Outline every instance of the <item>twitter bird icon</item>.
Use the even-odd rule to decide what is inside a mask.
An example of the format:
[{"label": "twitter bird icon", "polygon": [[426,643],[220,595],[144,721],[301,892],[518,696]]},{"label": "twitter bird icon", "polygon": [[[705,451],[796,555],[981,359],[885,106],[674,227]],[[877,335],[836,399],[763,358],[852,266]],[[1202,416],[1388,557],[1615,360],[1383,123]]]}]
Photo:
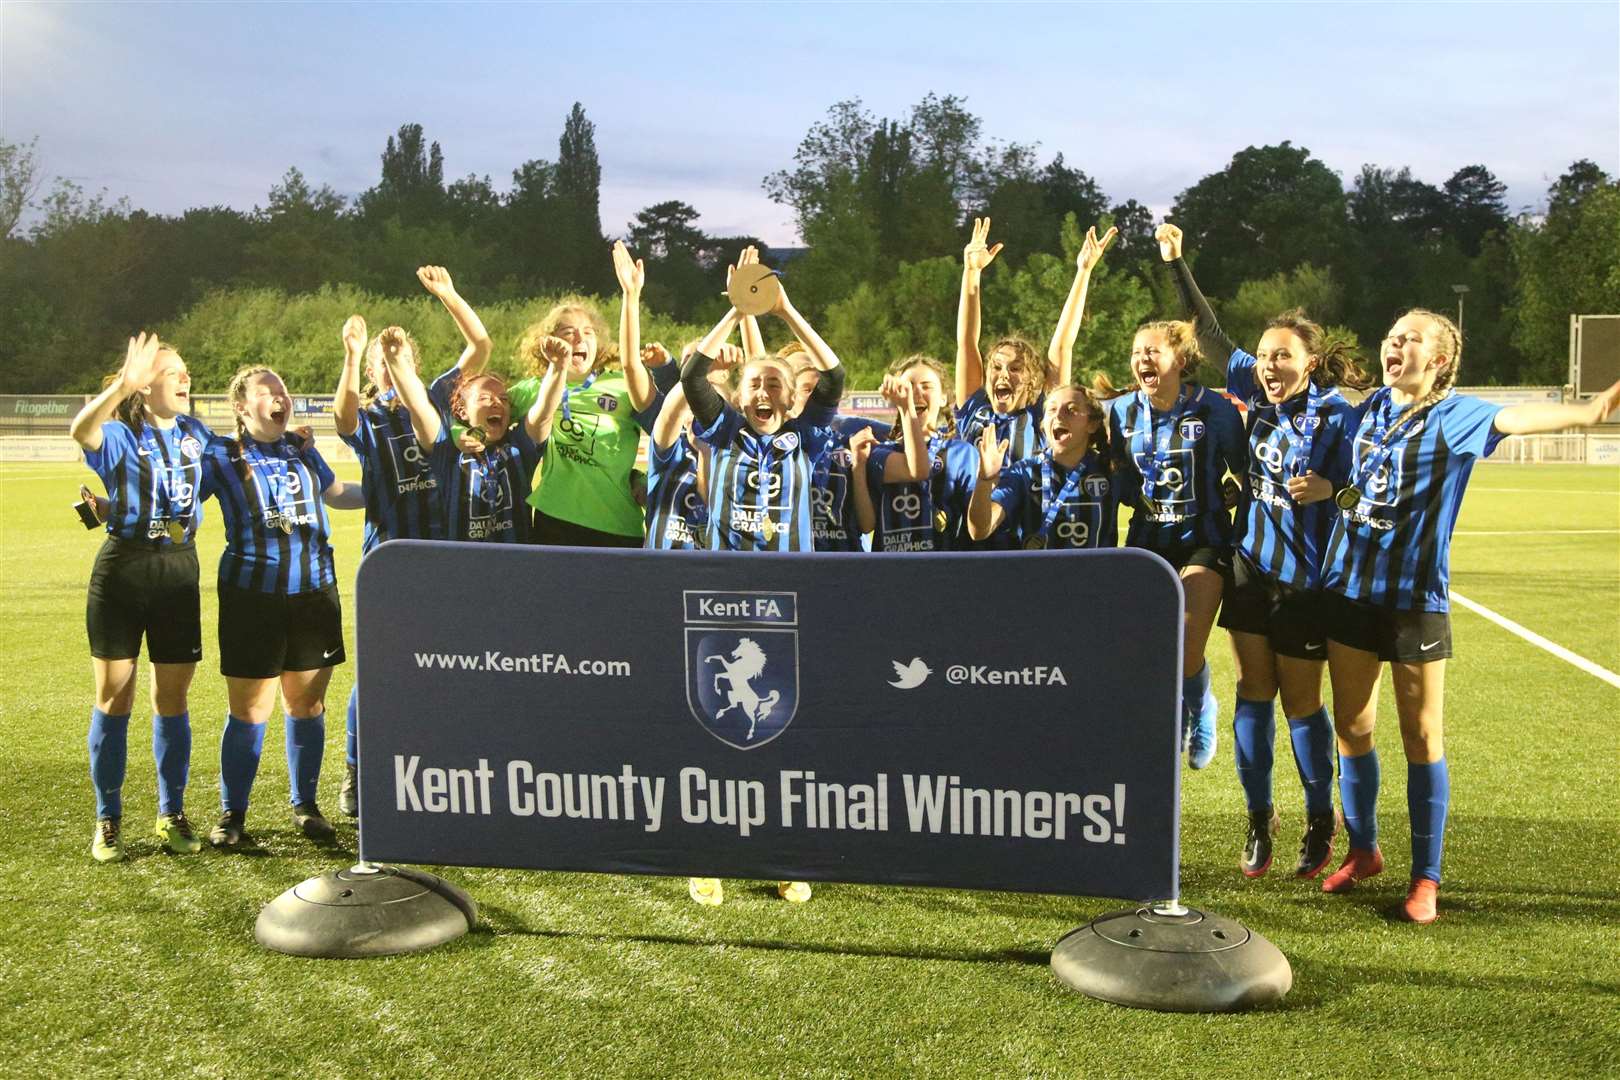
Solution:
[{"label": "twitter bird icon", "polygon": [[922,684],[932,672],[920,657],[914,657],[907,665],[897,661],[891,661],[896,678],[888,684],[900,689],[912,689]]}]

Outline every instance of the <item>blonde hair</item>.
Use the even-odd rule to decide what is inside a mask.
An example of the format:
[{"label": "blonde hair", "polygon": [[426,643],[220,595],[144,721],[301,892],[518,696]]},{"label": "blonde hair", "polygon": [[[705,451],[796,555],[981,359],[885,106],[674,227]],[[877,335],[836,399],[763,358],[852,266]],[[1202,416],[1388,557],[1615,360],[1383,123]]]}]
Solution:
[{"label": "blonde hair", "polygon": [[[381,341],[382,335],[391,331],[397,331],[403,338],[410,351],[410,361],[413,367],[420,369],[420,356],[418,344],[409,332],[398,326],[389,326],[378,332],[371,340],[364,353],[368,371],[372,365],[383,365]],[[360,393],[361,407],[368,407],[374,403],[380,391],[377,385],[368,379]],[[388,406],[395,409],[403,406],[397,399]]]},{"label": "blonde hair", "polygon": [[1399,421],[1388,430],[1383,441],[1386,445],[1401,431],[1449,395],[1454,385],[1461,358],[1462,342],[1460,329],[1446,316],[1427,309],[1413,308],[1403,313],[1401,318],[1416,316],[1426,318],[1439,330],[1442,341],[1434,344],[1434,352],[1448,357],[1449,362],[1437,372],[1434,383],[1429,392],[1402,415]]},{"label": "blonde hair", "polygon": [[[942,389],[947,395],[938,413],[938,426],[930,430],[949,434],[955,429],[954,413],[948,390],[949,378],[945,365],[936,358],[923,354],[913,354],[890,363],[887,374],[898,376],[920,366],[933,371],[939,378]],[[888,436],[890,440],[899,440],[902,436],[901,418],[898,408]]]},{"label": "blonde hair", "polygon": [[559,300],[542,318],[525,329],[516,347],[516,359],[527,376],[542,376],[548,366],[541,348],[546,338],[553,336],[564,315],[571,313],[584,314],[596,332],[597,348],[593,371],[601,372],[618,361],[617,347],[610,339],[607,323],[594,301],[582,296],[570,295]]}]

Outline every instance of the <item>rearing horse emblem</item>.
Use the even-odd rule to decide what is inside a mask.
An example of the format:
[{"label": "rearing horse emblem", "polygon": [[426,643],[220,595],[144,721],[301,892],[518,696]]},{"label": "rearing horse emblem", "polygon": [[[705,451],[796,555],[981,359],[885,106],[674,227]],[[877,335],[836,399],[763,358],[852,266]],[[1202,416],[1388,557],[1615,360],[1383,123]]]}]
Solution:
[{"label": "rearing horse emblem", "polygon": [[749,750],[769,743],[787,728],[796,713],[798,698],[798,640],[795,598],[788,594],[742,593],[709,593],[687,592],[688,615],[685,636],[687,700],[691,714],[709,733],[736,749]]}]

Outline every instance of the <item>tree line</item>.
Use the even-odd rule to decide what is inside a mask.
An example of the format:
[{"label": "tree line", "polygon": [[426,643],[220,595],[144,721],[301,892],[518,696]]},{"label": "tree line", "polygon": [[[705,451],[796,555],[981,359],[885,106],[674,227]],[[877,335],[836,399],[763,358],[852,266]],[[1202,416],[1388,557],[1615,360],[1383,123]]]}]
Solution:
[{"label": "tree line", "polygon": [[[351,199],[291,167],[251,212],[217,205],[158,215],[41,175],[37,144],[0,141],[0,319],[0,393],[93,390],[135,328],[156,326],[180,347],[204,387],[213,388],[241,362],[271,362],[299,392],[320,392],[331,379],[337,329],[350,310],[408,325],[431,355],[441,320],[415,286],[416,265],[444,264],[496,334],[499,366],[523,325],[562,293],[600,295],[611,319],[616,298],[600,208],[601,173],[593,124],[577,102],[564,121],[555,158],[523,161],[500,190],[487,174],[446,181],[443,149],[416,123],[387,136],[375,185]],[[763,178],[764,190],[792,213],[805,247],[773,251],[753,236],[712,236],[698,227],[699,209],[676,198],[641,209],[619,234],[647,264],[648,333],[675,347],[719,318],[727,264],[753,243],[850,367],[855,385],[870,385],[890,360],[919,351],[951,359],[961,251],[972,216],[990,216],[1004,252],[984,278],[985,334],[1018,332],[1044,343],[1063,303],[1085,227],[1117,225],[1120,238],[1094,276],[1075,367],[1123,375],[1132,328],[1147,317],[1180,315],[1153,237],[1154,213],[1135,199],[1114,197],[1061,152],[1044,161],[1036,146],[991,139],[960,97],[930,94],[899,118],[876,117],[857,100],[838,102],[802,138],[791,165]],[[1190,261],[1233,339],[1253,343],[1268,317],[1295,305],[1371,350],[1399,310],[1416,305],[1455,312],[1458,286],[1465,287],[1465,383],[1560,383],[1566,378],[1568,314],[1620,309],[1620,184],[1588,159],[1575,162],[1549,186],[1544,204],[1510,211],[1503,186],[1484,164],[1466,164],[1437,186],[1401,167],[1367,164],[1348,183],[1305,148],[1288,143],[1248,148],[1177,195],[1168,217],[1183,228]]]}]

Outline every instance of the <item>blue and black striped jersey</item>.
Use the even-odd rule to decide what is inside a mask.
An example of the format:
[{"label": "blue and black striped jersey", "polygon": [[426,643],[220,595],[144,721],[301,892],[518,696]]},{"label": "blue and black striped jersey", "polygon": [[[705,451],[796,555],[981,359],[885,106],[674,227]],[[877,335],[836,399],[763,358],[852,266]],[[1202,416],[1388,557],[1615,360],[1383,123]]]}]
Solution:
[{"label": "blue and black striped jersey", "polygon": [[1324,561],[1323,586],[1354,599],[1394,609],[1443,612],[1449,610],[1449,549],[1452,534],[1474,460],[1489,455],[1504,436],[1493,425],[1500,406],[1453,392],[1416,418],[1394,430],[1407,407],[1394,404],[1389,388],[1381,388],[1362,402],[1354,437],[1354,464],[1349,483],[1361,493],[1357,506],[1337,513]]},{"label": "blue and black striped jersey", "polygon": [[1006,462],[1013,463],[1036,454],[1045,448],[1045,439],[1041,426],[1044,410],[1045,394],[1040,395],[1029,407],[1006,414],[996,414],[989,400],[987,391],[982,387],[958,407],[956,414],[957,435],[971,444],[976,444],[984,427],[993,422],[999,440],[1009,442],[1009,447]]},{"label": "blue and black striped jersey", "polygon": [[875,525],[872,543],[873,552],[914,552],[967,550],[971,546],[965,524],[967,509],[977,478],[979,455],[975,446],[962,439],[936,433],[929,438],[930,475],[928,481],[887,484],[883,479],[888,457],[906,452],[899,441],[876,444],[868,460],[866,479],[875,511]]},{"label": "blue and black striped jersey", "polygon": [[[1160,552],[1203,546],[1230,547],[1235,539],[1231,513],[1224,505],[1222,478],[1227,471],[1240,478],[1247,472],[1247,441],[1238,409],[1221,394],[1197,384],[1184,384],[1176,408],[1163,413],[1154,410],[1141,390],[1125,394],[1108,402],[1110,443],[1117,494],[1122,505],[1135,506],[1127,534],[1127,545]],[[1144,471],[1152,475],[1152,483],[1144,485]]]},{"label": "blue and black striped jersey", "polygon": [[[418,444],[409,414],[392,388],[358,411],[356,431],[339,437],[356,452],[362,467],[362,487],[366,502],[363,553],[392,538],[444,539],[443,505],[429,460],[430,450]],[[442,412],[449,409],[449,398],[459,380],[460,368],[454,368],[435,379],[428,389],[429,397]]]},{"label": "blue and black striped jersey", "polygon": [[191,543],[202,520],[202,458],[208,444],[215,436],[205,424],[188,415],[179,415],[172,427],[162,428],[146,423],[138,434],[120,420],[109,421],[101,426],[102,444],[100,450],[84,452],[87,465],[101,477],[111,505],[105,530],[114,537],[153,542],[163,547],[176,542],[169,530],[178,524],[181,543]]},{"label": "blue and black striped jersey", "polygon": [[828,444],[832,429],[818,426],[808,414],[788,421],[773,435],[758,435],[747,425],[741,413],[727,403],[707,428],[694,431],[694,436],[712,447],[706,500],[711,512],[710,547],[719,550],[809,551],[814,549],[812,498],[814,462]]},{"label": "blue and black striped jersey", "polygon": [[1301,506],[1289,495],[1287,481],[1311,471],[1341,488],[1349,475],[1351,439],[1358,412],[1336,389],[1310,389],[1274,406],[1256,384],[1254,355],[1235,348],[1228,362],[1228,390],[1247,404],[1246,426],[1249,438],[1249,464],[1237,521],[1239,548],[1258,570],[1275,580],[1298,589],[1314,590],[1320,586],[1322,558],[1337,510],[1331,498]]},{"label": "blue and black striped jersey", "polygon": [[241,439],[215,437],[204,450],[204,494],[217,498],[226,529],[226,545],[219,564],[219,584],[244,590],[292,595],[319,590],[335,582],[328,515],[320,494],[334,483],[334,475],[319,453],[296,436],[286,435],[274,443],[262,443],[244,435]]},{"label": "blue and black striped jersey", "polygon": [[545,444],[534,444],[523,425],[523,417],[517,417],[504,439],[477,454],[462,451],[452,434],[450,416],[444,415],[440,435],[429,458],[441,492],[448,539],[458,541],[510,543],[528,543],[533,515],[528,504],[531,480],[539,464]]},{"label": "blue and black striped jersey", "polygon": [[644,546],[650,549],[681,550],[706,549],[710,546],[707,534],[709,523],[708,509],[698,485],[697,453],[688,438],[683,435],[667,450],[661,450],[650,440],[648,450],[647,526]]},{"label": "blue and black striped jersey", "polygon": [[1118,547],[1118,500],[1108,464],[1095,450],[1088,452],[1073,471],[1066,469],[1047,451],[1004,467],[990,498],[1003,509],[1011,538],[1017,547],[1078,548]]},{"label": "blue and black striped jersey", "polygon": [[862,551],[861,534],[854,502],[853,485],[853,456],[848,447],[849,437],[837,429],[828,431],[825,446],[813,462],[811,477],[812,529],[814,549],[818,551]]}]

